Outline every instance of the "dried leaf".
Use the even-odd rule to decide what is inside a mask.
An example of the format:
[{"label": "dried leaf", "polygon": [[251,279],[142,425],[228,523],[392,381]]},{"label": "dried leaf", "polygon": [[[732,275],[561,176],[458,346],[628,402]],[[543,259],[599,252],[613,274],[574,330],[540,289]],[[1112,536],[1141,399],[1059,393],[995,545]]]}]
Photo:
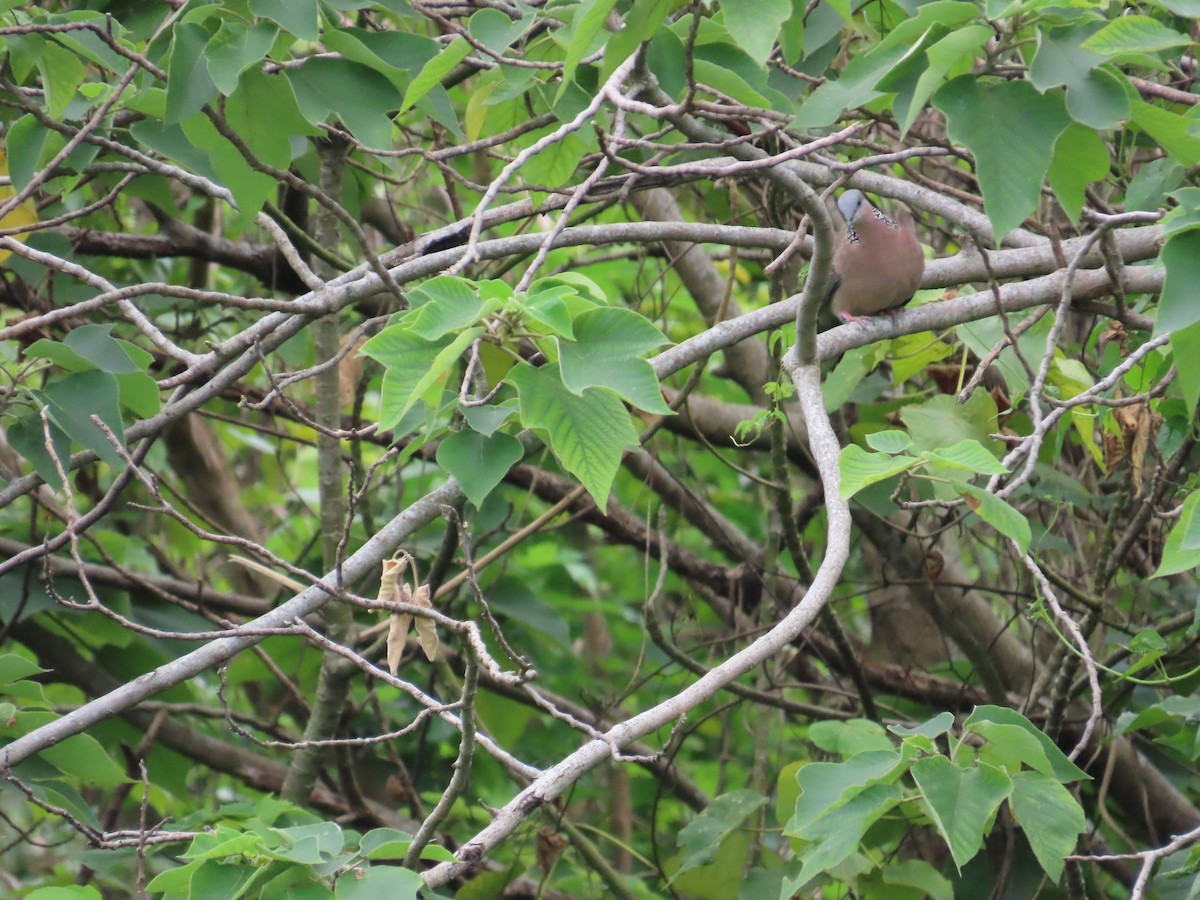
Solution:
[{"label": "dried leaf", "polygon": [[1103,353],[1105,346],[1111,341],[1116,340],[1120,346],[1122,358],[1128,357],[1129,353],[1128,338],[1122,323],[1114,320],[1109,323],[1097,340],[1097,351]]},{"label": "dried leaf", "polygon": [[542,826],[538,831],[535,841],[535,852],[538,867],[545,873],[549,873],[557,860],[567,845],[567,839],[561,835],[556,833],[548,826]]},{"label": "dried leaf", "polygon": [[[353,346],[338,363],[339,387],[339,402],[342,407],[349,406],[354,400],[358,381],[362,373],[364,358],[357,353],[367,339],[366,334],[359,334],[355,340]],[[352,336],[348,334],[342,338],[341,343],[343,349]]]},{"label": "dried leaf", "polygon": [[936,580],[940,575],[944,568],[944,556],[936,549],[930,549],[926,555],[926,563],[927,573],[930,580]]},{"label": "dried leaf", "polygon": [[238,555],[230,555],[228,560],[260,574],[294,591],[299,592],[307,589],[305,585],[293,579],[255,561]]},{"label": "dried leaf", "polygon": [[[430,662],[435,661],[439,648],[439,640],[433,620],[423,617],[416,617],[415,626],[418,642]],[[429,585],[419,585],[413,594],[411,602],[415,605],[426,608],[431,608]]]},{"label": "dried leaf", "polygon": [[387,662],[389,670],[393,675],[397,674],[399,663],[403,654],[407,636],[412,618],[411,614],[401,613],[394,613],[390,621],[387,642]]},{"label": "dried leaf", "polygon": [[1144,481],[1144,463],[1154,425],[1155,416],[1146,404],[1140,403],[1130,406],[1117,408],[1114,412],[1114,418],[1120,428],[1123,441],[1123,454],[1129,458],[1135,498],[1141,495]]},{"label": "dried leaf", "polygon": [[382,571],[380,587],[377,596],[378,601],[389,601],[397,599],[393,597],[397,589],[398,581],[407,564],[407,557],[400,559],[386,559],[382,561]]},{"label": "dried leaf", "polygon": [[1122,437],[1106,431],[1103,434],[1103,464],[1106,471],[1111,474],[1123,459],[1125,454],[1125,445]]}]

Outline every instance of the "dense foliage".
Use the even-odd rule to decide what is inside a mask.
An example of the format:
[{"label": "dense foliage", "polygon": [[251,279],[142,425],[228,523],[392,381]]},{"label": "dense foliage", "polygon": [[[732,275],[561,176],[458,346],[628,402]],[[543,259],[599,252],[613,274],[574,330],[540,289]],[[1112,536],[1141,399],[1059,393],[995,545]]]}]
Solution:
[{"label": "dense foliage", "polygon": [[[7,177],[0,189],[0,640],[0,891],[11,897],[489,897],[1195,897],[1200,830],[1197,407],[1200,396],[1200,140],[1196,0],[1013,2],[1009,0],[536,0],[0,0],[0,117]],[[916,300],[902,311],[835,327],[822,312],[840,220],[832,199],[853,186],[900,219],[910,210],[929,258]]]}]

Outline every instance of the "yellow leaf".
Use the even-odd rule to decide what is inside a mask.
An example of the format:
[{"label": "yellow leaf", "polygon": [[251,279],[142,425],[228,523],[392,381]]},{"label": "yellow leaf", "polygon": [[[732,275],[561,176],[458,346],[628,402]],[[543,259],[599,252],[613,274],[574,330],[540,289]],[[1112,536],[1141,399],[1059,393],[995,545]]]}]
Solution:
[{"label": "yellow leaf", "polygon": [[[31,199],[27,199],[6,215],[0,218],[0,229],[16,229],[31,225],[38,221],[35,206]],[[2,185],[0,189],[0,206],[17,194],[11,185]],[[0,150],[0,175],[8,176],[7,155]],[[0,249],[0,264],[4,263],[11,255],[11,251]],[[24,242],[26,237],[22,234],[10,235],[19,241]]]}]

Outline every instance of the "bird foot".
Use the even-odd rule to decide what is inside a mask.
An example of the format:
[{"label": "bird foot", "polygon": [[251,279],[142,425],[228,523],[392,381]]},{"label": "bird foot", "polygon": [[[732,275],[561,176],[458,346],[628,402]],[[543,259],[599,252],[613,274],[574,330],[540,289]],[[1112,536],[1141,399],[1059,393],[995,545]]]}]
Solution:
[{"label": "bird foot", "polygon": [[869,319],[869,316],[862,316],[854,315],[846,311],[843,311],[837,314],[847,324],[858,321],[865,321]]}]

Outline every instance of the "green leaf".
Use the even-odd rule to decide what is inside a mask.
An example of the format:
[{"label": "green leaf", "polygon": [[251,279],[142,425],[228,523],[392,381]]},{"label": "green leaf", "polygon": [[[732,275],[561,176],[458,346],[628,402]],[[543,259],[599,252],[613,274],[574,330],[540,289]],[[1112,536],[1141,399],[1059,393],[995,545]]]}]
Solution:
[{"label": "green leaf", "polygon": [[912,727],[908,727],[897,725],[889,725],[887,730],[903,737],[914,737],[918,736],[933,739],[947,733],[954,725],[954,715],[949,712],[942,712],[923,723]]},{"label": "green leaf", "polygon": [[1184,171],[1177,161],[1169,158],[1161,158],[1148,162],[1140,167],[1128,185],[1125,197],[1125,208],[1129,211],[1138,210],[1153,211],[1164,205],[1167,193],[1176,189],[1183,183]]},{"label": "green leaf", "polygon": [[402,859],[411,845],[413,835],[393,828],[383,827],[374,829],[364,834],[359,844],[358,852],[366,859]]},{"label": "green leaf", "polygon": [[151,893],[168,893],[190,899],[190,885],[193,877],[203,864],[195,860],[185,865],[163,871],[153,878],[146,886],[146,890]]},{"label": "green leaf", "polygon": [[878,723],[865,719],[815,721],[808,729],[808,738],[817,747],[830,753],[847,759],[865,751],[876,751],[883,750],[894,753],[895,747],[882,726]]},{"label": "green leaf", "polygon": [[1101,23],[1094,20],[1087,20],[1062,27],[1045,30],[1039,34],[1038,49],[1030,69],[1030,81],[1042,93],[1060,84],[1067,87],[1067,110],[1076,121],[1095,129],[1109,129],[1130,116],[1130,105],[1122,75],[1098,67],[1104,62],[1104,56],[1082,48],[1081,44],[1099,28]]},{"label": "green leaf", "polygon": [[1186,35],[1169,28],[1157,20],[1144,15],[1122,15],[1110,22],[1081,44],[1083,49],[1108,56],[1127,53],[1153,52],[1192,44],[1191,39]]},{"label": "green leaf", "polygon": [[111,325],[84,325],[72,330],[65,338],[65,345],[97,368],[115,375],[120,374],[143,373],[144,366],[139,366],[132,358],[127,349],[128,345],[111,337]]},{"label": "green leaf", "polygon": [[408,293],[414,309],[401,320],[404,327],[414,334],[432,341],[476,324],[500,306],[499,301],[485,300],[469,281],[451,276],[437,276]]},{"label": "green leaf", "polygon": [[955,30],[934,42],[925,53],[929,64],[920,75],[911,90],[898,94],[894,107],[903,134],[906,134],[933,94],[947,80],[970,71],[979,50],[994,35],[994,31],[986,25],[976,24]]},{"label": "green leaf", "polygon": [[1185,551],[1200,550],[1200,518],[1194,519],[1189,518],[1189,514],[1194,515],[1196,508],[1200,503],[1200,491],[1194,491],[1185,498],[1180,515],[1172,529],[1181,531],[1180,548]]},{"label": "green leaf", "polygon": [[725,837],[740,826],[751,815],[766,803],[766,797],[752,790],[742,789],[722,794],[713,799],[701,813],[680,830],[677,836],[678,845],[684,853],[678,869],[671,875],[671,881],[686,872],[711,862]]},{"label": "green leaf", "polygon": [[875,369],[879,362],[879,351],[883,344],[853,348],[844,354],[827,377],[823,386],[824,403],[826,411],[831,413],[843,407],[866,375]]},{"label": "green leaf", "polygon": [[866,443],[874,450],[884,453],[894,454],[901,453],[912,445],[912,440],[906,432],[894,429],[871,433],[865,437]]},{"label": "green leaf", "polygon": [[168,73],[165,124],[177,124],[192,117],[217,95],[217,88],[209,74],[205,52],[210,36],[208,31],[200,25],[182,22],[173,29]]},{"label": "green leaf", "polygon": [[1169,237],[1187,231],[1200,230],[1200,188],[1194,187],[1184,187],[1171,191],[1169,196],[1176,201],[1177,205],[1167,211],[1162,220],[1164,234]]},{"label": "green leaf", "polygon": [[116,380],[111,374],[97,370],[90,370],[69,375],[46,386],[42,393],[49,415],[56,425],[74,441],[93,451],[102,459],[115,467],[124,467],[121,457],[100,428],[91,421],[91,416],[98,416],[123,445],[124,436],[119,407],[119,390]]},{"label": "green leaf", "polygon": [[842,499],[847,500],[866,487],[908,470],[921,463],[920,459],[908,456],[894,456],[882,453],[871,453],[856,445],[852,444],[843,448],[839,457],[839,471],[840,475],[839,494]]},{"label": "green leaf", "polygon": [[792,0],[723,0],[721,7],[724,14],[724,24],[734,42],[759,65],[764,65],[774,46],[782,26],[792,15]]},{"label": "green leaf", "polygon": [[1056,779],[1038,772],[1021,772],[1013,777],[1013,791],[1009,801],[1015,821],[1024,830],[1029,844],[1042,867],[1055,883],[1061,877],[1066,857],[1074,851],[1078,837],[1086,828],[1085,816],[1078,802]]},{"label": "green leaf", "polygon": [[983,839],[999,806],[1012,793],[1013,783],[1007,774],[989,765],[978,765],[966,770],[960,768],[941,755],[915,761],[911,767],[911,773],[935,827],[946,842],[959,869],[973,858],[981,848]]},{"label": "green leaf", "polygon": [[24,895],[25,900],[101,900],[102,896],[98,890],[90,885],[86,886],[70,885],[38,888],[29,893]]},{"label": "green leaf", "polygon": [[400,105],[400,94],[387,78],[367,66],[344,59],[310,58],[300,67],[289,68],[286,72],[303,115],[313,126],[322,123],[333,111],[352,134],[365,144],[372,147],[391,147],[393,126],[389,114]]},{"label": "green leaf", "polygon": [[1004,500],[980,488],[969,485],[963,485],[959,488],[971,509],[982,519],[1002,534],[1016,542],[1022,553],[1027,552],[1031,539],[1031,531],[1028,519]]},{"label": "green leaf", "polygon": [[370,31],[357,28],[326,29],[321,39],[329,48],[337,51],[346,59],[359,63],[384,76],[402,94],[422,67],[441,51],[441,45],[423,35],[391,31]]},{"label": "green leaf", "polygon": [[265,852],[274,858],[298,863],[310,866],[329,861],[338,855],[344,846],[345,834],[339,825],[333,822],[320,822],[309,824],[275,829],[275,834],[283,838],[279,845],[271,848]]},{"label": "green leaf", "polygon": [[1128,648],[1133,655],[1129,662],[1124,674],[1128,676],[1148,667],[1152,666],[1165,656],[1169,648],[1165,639],[1157,632],[1151,629],[1142,629],[1129,640]]},{"label": "green leaf", "polygon": [[77,54],[60,45],[53,40],[46,40],[38,64],[45,92],[46,111],[52,119],[61,120],[68,104],[74,99],[76,93],[86,74],[86,67]]},{"label": "green leaf", "polygon": [[1200,162],[1200,138],[1191,132],[1196,124],[1196,120],[1134,98],[1131,102],[1131,122],[1147,134],[1180,163],[1189,167]]},{"label": "green leaf", "polygon": [[570,340],[575,339],[571,316],[567,306],[562,299],[562,290],[532,292],[527,299],[515,298],[511,301],[513,307],[532,324],[540,326],[548,336],[560,336]]},{"label": "green leaf", "polygon": [[976,440],[966,439],[948,447],[933,451],[922,451],[921,456],[932,461],[948,466],[965,469],[979,474],[994,475],[1005,474],[1008,470],[991,452]]},{"label": "green leaf", "polygon": [[318,11],[318,0],[250,0],[250,10],[255,15],[275,22],[286,31],[304,41],[314,42],[319,38]]},{"label": "green leaf", "polygon": [[229,856],[238,856],[246,853],[259,852],[267,846],[264,837],[256,832],[239,830],[226,826],[219,825],[213,833],[198,835],[186,851],[182,854],[182,858],[200,861],[207,859],[219,859]]},{"label": "green leaf", "polygon": [[49,132],[31,113],[17,119],[10,127],[5,137],[5,146],[7,150],[9,175],[14,189],[21,190],[30,182],[39,167],[39,163]]},{"label": "green leaf", "polygon": [[873,50],[856,58],[847,64],[840,77],[822,84],[804,101],[793,121],[794,126],[802,129],[828,126],[836,121],[845,110],[865,105],[880,96],[877,86],[882,78],[902,63],[905,58],[922,51],[922,40],[909,45],[898,43],[880,44]]},{"label": "green leaf", "polygon": [[220,182],[233,193],[237,205],[242,214],[250,218],[254,217],[267,199],[275,194],[277,186],[274,178],[253,169],[237,149],[222,135],[205,115],[197,114],[181,124],[183,132],[190,141],[206,153]]},{"label": "green leaf", "polygon": [[[219,180],[207,153],[190,139],[179,125],[166,125],[151,119],[135,122],[130,128],[131,134],[139,143],[170,160],[181,163],[190,170],[214,180]],[[170,194],[166,191],[166,198],[170,198]]]},{"label": "green leaf", "polygon": [[6,435],[13,449],[32,464],[40,477],[55,490],[61,487],[62,481],[54,462],[55,456],[66,470],[70,455],[70,437],[51,420],[47,423],[53,456],[46,446],[46,427],[38,413],[30,413],[7,425]]},{"label": "green leaf", "polygon": [[1157,569],[1151,577],[1156,578],[1177,574],[1190,570],[1200,565],[1200,519],[1197,515],[1197,509],[1200,505],[1200,491],[1193,491],[1184,499],[1179,518],[1170,530],[1163,549],[1161,561]]},{"label": "green leaf", "polygon": [[380,427],[385,430],[393,428],[420,397],[416,389],[422,377],[432,366],[437,356],[450,342],[448,338],[432,342],[412,334],[401,325],[387,327],[364,344],[360,352],[380,362],[385,368],[381,390],[380,413]]},{"label": "green leaf", "polygon": [[482,333],[483,329],[476,328],[463,331],[453,338],[446,337],[431,341],[411,333],[402,322],[397,325],[389,326],[365,343],[360,352],[380,362],[385,368],[381,391],[380,427],[384,430],[394,428],[408,410],[431,389],[439,386],[464,349]]},{"label": "green leaf", "polygon": [[637,444],[637,434],[630,421],[629,415],[618,397],[605,388],[588,388],[578,397],[564,386],[555,367],[545,366],[536,369],[526,364],[514,368],[509,377],[519,393],[521,422],[527,427],[535,430],[546,442],[565,469],[581,481],[600,509],[604,509],[623,453]]},{"label": "green leaf", "polygon": [[617,0],[584,0],[576,11],[570,38],[564,58],[564,66],[561,85],[557,96],[561,97],[567,85],[573,78],[582,59],[592,51],[595,40],[600,33],[609,14]]},{"label": "green leaf", "polygon": [[374,866],[364,870],[357,868],[343,874],[337,880],[334,893],[337,900],[377,900],[383,896],[391,900],[417,900],[419,891],[424,885],[420,875],[413,871],[393,866]]},{"label": "green leaf", "polygon": [[1048,180],[1065,212],[1072,222],[1077,224],[1085,199],[1085,190],[1090,184],[1103,180],[1108,173],[1110,165],[1109,153],[1104,142],[1092,128],[1073,122],[1061,135],[1055,145],[1054,154],[1048,173]]},{"label": "green leaf", "polygon": [[64,343],[44,338],[33,343],[25,350],[24,355],[28,358],[42,358],[47,359],[68,372],[75,372],[95,369],[96,367],[91,361],[85,358]]},{"label": "green leaf", "polygon": [[[39,752],[39,758],[50,764],[63,773],[79,780],[90,787],[105,789],[128,783],[130,779],[125,774],[108,755],[98,741],[89,734],[76,734]],[[39,711],[18,711],[0,723],[0,735],[10,738],[25,734],[58,719],[57,713]]]},{"label": "green leaf", "polygon": [[1194,285],[1200,284],[1200,230],[1188,230],[1174,234],[1166,241],[1159,256],[1165,269],[1165,277],[1153,334],[1173,333],[1186,329],[1200,321],[1200,303],[1196,302]]},{"label": "green leaf", "polygon": [[472,430],[485,436],[491,435],[511,419],[513,413],[517,411],[518,404],[515,398],[510,398],[501,403],[492,405],[460,407],[460,412]]},{"label": "green leaf", "polygon": [[590,310],[579,315],[574,321],[575,340],[558,339],[563,385],[577,396],[590,387],[607,387],[629,402],[648,412],[667,415],[672,412],[663,399],[658,380],[653,367],[639,355],[668,342],[665,336],[650,322],[630,309],[604,307]]},{"label": "green leaf", "polygon": [[253,881],[258,881],[262,869],[241,863],[239,858],[235,857],[229,861],[219,860],[208,860],[189,864],[186,868],[194,872],[185,887],[189,890],[191,898],[216,897],[228,897],[232,898],[246,896],[243,889]]},{"label": "green leaf", "polygon": [[922,332],[917,334],[904,335],[892,340],[890,357],[892,366],[893,384],[898,386],[914,375],[925,370],[927,366],[951,356],[956,352],[951,345],[939,339],[931,332]]},{"label": "green leaf", "polygon": [[1067,110],[1071,117],[1076,122],[1097,130],[1107,130],[1117,127],[1131,116],[1131,107],[1123,74],[1113,72],[1106,68],[1097,68],[1076,84],[1069,87],[1067,93]]},{"label": "green leaf", "polygon": [[50,670],[43,668],[33,661],[12,653],[0,654],[0,687],[6,687],[18,681]]},{"label": "green leaf", "polygon": [[219,91],[227,96],[233,92],[243,72],[262,61],[266,57],[279,33],[279,28],[266,22],[260,22],[249,27],[234,19],[225,19],[218,32],[209,43],[205,52],[206,63],[210,77]]},{"label": "green leaf", "polygon": [[1159,7],[1168,10],[1176,15],[1185,17],[1200,18],[1200,0],[1153,0],[1154,4]]},{"label": "green leaf", "polygon": [[404,112],[424,97],[446,77],[467,55],[472,48],[462,36],[456,36],[445,49],[425,64],[417,76],[413,79],[405,93],[399,112]]},{"label": "green leaf", "polygon": [[784,834],[791,837],[811,837],[824,816],[869,786],[879,783],[890,783],[898,778],[906,764],[906,756],[894,748],[886,750],[870,750],[859,753],[840,763],[808,763],[797,772],[797,781],[801,788],[792,816],[784,829]]},{"label": "green leaf", "polygon": [[1052,775],[1053,768],[1041,745],[1033,733],[1018,725],[980,721],[973,726],[972,730],[986,738],[986,742],[978,751],[978,758],[1013,775],[1022,770],[1022,765],[1048,776]]},{"label": "green leaf", "polygon": [[[301,135],[317,133],[301,114],[289,83],[283,75],[265,75],[259,67],[253,67],[246,70],[225,105],[225,113],[229,124],[258,159],[276,168],[287,169],[293,158],[291,138]],[[263,110],[270,110],[270,115],[264,115]]]},{"label": "green leaf", "polygon": [[491,491],[498,485],[509,470],[524,454],[524,449],[517,439],[500,431],[487,436],[467,429],[451,435],[441,442],[436,453],[437,462],[458,480],[471,503],[478,509]]},{"label": "green leaf", "polygon": [[957,403],[956,398],[949,395],[937,395],[918,405],[911,405],[901,409],[901,418],[917,448],[933,451],[966,440],[974,440],[986,447],[997,448],[999,444],[989,436],[998,429],[996,403],[986,391],[975,391],[964,404]]},{"label": "green leaf", "polygon": [[578,171],[581,159],[585,153],[592,149],[584,140],[573,134],[567,134],[560,140],[543,149],[531,158],[521,170],[521,176],[524,183],[535,186],[556,187],[569,183]]},{"label": "green leaf", "polygon": [[468,30],[471,36],[485,47],[496,53],[501,53],[520,37],[530,23],[524,19],[514,20],[498,9],[490,8],[482,8],[472,14],[468,22]]},{"label": "green leaf", "polygon": [[161,399],[159,389],[153,378],[143,372],[115,375],[119,390],[120,405],[142,418],[147,418],[156,414],[161,408]]},{"label": "green leaf", "polygon": [[833,811],[823,816],[808,829],[804,836],[813,843],[804,849],[802,869],[796,877],[785,881],[781,896],[790,897],[802,886],[820,874],[842,863],[854,853],[869,828],[902,801],[902,792],[898,786],[891,784],[873,784]]},{"label": "green leaf", "polygon": [[976,707],[963,724],[964,731],[983,733],[980,729],[986,723],[994,723],[1019,727],[1034,737],[1040,746],[1045,757],[1050,762],[1052,774],[1059,782],[1066,783],[1090,777],[1067,758],[1052,740],[1018,712],[1010,708],[991,705],[982,705]]},{"label": "green leaf", "polygon": [[1180,388],[1189,409],[1196,409],[1200,404],[1200,322],[1198,324],[1174,331],[1170,336],[1170,345],[1172,349],[1172,359],[1177,369]]},{"label": "green leaf", "polygon": [[620,65],[646,41],[653,37],[663,25],[666,16],[674,5],[674,0],[634,0],[633,5],[623,17],[624,28],[611,35],[606,45],[600,80],[606,80],[616,68]]},{"label": "green leaf", "polygon": [[1043,178],[1049,167],[1055,142],[1069,123],[1061,94],[1040,95],[1031,84],[1021,81],[997,82],[966,75],[949,82],[934,95],[934,104],[947,115],[949,136],[955,141],[968,147],[975,156],[977,173],[997,245],[1036,208]]},{"label": "green leaf", "polygon": [[908,888],[915,892],[913,896],[918,896],[926,900],[954,900],[954,885],[929,863],[919,859],[909,859],[898,862],[887,863],[880,869],[880,881],[891,890],[878,896],[902,896],[896,889]]}]

